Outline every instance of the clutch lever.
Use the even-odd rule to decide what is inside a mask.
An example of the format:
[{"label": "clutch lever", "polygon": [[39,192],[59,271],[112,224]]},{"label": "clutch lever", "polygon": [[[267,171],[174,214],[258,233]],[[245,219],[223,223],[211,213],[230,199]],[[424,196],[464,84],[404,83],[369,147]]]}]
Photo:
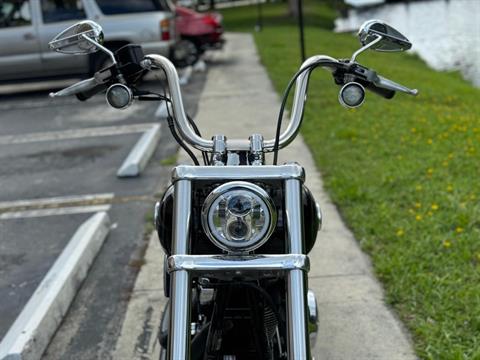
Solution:
[{"label": "clutch lever", "polygon": [[[91,92],[92,90],[97,89],[100,91],[104,89],[104,85],[108,84],[110,82],[113,75],[111,70],[112,66],[99,71],[95,73],[93,77],[88,79],[83,80],[72,85],[57,92],[51,92],[49,95],[51,98],[82,94]],[[79,100],[85,100],[84,98]]]},{"label": "clutch lever", "polygon": [[87,79],[76,83],[72,85],[57,92],[51,92],[48,96],[52,98],[73,95],[90,90],[100,84],[94,77]]}]

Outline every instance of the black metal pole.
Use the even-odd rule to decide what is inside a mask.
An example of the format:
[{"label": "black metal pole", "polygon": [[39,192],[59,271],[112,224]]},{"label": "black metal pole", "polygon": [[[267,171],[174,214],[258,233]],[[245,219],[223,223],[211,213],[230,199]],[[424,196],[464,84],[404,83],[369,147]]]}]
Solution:
[{"label": "black metal pole", "polygon": [[262,2],[261,0],[257,0],[257,22],[255,28],[256,31],[259,32],[262,30],[263,26],[262,7]]},{"label": "black metal pole", "polygon": [[297,0],[298,12],[298,22],[300,37],[300,47],[302,64],[304,62],[306,58],[305,49],[304,28],[303,8],[302,4],[302,0]]}]

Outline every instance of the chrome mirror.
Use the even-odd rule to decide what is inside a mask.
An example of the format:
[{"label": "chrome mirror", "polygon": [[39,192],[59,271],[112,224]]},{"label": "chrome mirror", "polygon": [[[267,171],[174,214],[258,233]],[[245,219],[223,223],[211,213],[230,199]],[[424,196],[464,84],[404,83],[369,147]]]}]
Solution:
[{"label": "chrome mirror", "polygon": [[412,45],[407,38],[395,29],[382,21],[378,20],[367,20],[360,28],[358,35],[360,41],[363,46],[372,45],[368,48],[379,51],[391,52],[402,51],[410,49]]},{"label": "chrome mirror", "polygon": [[69,54],[86,54],[95,52],[100,49],[103,42],[103,31],[100,25],[90,20],[82,21],[75,24],[66,29],[57,35],[49,44],[50,49],[59,52]]}]

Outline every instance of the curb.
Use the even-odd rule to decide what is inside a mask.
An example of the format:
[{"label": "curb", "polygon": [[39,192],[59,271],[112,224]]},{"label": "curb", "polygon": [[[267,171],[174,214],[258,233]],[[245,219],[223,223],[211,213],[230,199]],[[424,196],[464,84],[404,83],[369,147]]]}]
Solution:
[{"label": "curb", "polygon": [[145,132],[135,145],[117,172],[117,177],[136,177],[142,172],[155,150],[160,138],[160,124],[154,124],[151,129]]},{"label": "curb", "polygon": [[110,222],[107,212],[99,212],[92,216],[79,227],[35,291],[5,336],[0,344],[0,360],[33,360],[40,359],[44,351],[61,322],[78,290],[86,276],[89,269],[109,232]]},{"label": "curb", "polygon": [[193,70],[192,66],[191,65],[187,67],[186,67],[182,73],[182,74],[179,79],[179,84],[182,86],[186,85],[189,83]]},{"label": "curb", "polygon": [[193,71],[196,72],[206,72],[207,70],[207,65],[203,59],[199,59],[193,66]]}]

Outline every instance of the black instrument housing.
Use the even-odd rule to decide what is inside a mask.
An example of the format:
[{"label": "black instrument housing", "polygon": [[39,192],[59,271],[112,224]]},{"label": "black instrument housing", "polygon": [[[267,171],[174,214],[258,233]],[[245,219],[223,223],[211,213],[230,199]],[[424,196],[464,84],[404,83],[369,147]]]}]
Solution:
[{"label": "black instrument housing", "polygon": [[375,79],[377,78],[377,74],[375,71],[361,65],[355,62],[351,62],[348,60],[341,60],[342,66],[338,67],[333,73],[334,80],[336,84],[342,86],[348,82],[353,81],[360,83],[363,86],[370,91],[387,99],[391,99],[395,96],[395,91],[382,88],[375,85]]},{"label": "black instrument housing", "polygon": [[147,71],[140,65],[144,58],[144,53],[141,45],[129,44],[122,47],[115,52],[115,56],[117,60],[118,64],[118,70],[124,77],[128,84],[134,85]]}]

